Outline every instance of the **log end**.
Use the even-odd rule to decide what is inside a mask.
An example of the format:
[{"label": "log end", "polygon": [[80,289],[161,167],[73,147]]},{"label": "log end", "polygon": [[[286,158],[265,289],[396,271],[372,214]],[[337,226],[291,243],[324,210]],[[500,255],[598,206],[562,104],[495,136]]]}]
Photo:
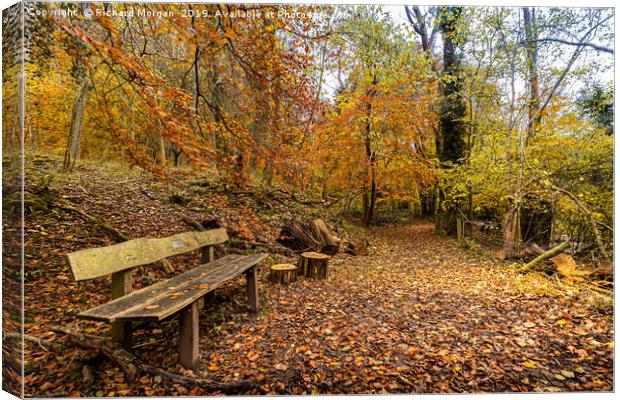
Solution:
[{"label": "log end", "polygon": [[325,260],[330,258],[330,256],[326,254],[315,252],[305,252],[301,254],[301,257],[305,258],[321,260]]},{"label": "log end", "polygon": [[277,264],[272,266],[271,265],[270,269],[275,271],[290,270],[296,270],[297,268],[298,267],[292,264]]},{"label": "log end", "polygon": [[272,283],[287,284],[297,281],[297,266],[290,264],[277,264],[270,267],[270,280]]}]

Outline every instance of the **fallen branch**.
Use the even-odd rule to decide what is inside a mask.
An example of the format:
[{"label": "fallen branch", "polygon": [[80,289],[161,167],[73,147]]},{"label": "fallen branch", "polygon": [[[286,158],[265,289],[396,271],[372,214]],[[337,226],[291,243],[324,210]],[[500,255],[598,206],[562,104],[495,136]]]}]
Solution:
[{"label": "fallen branch", "polygon": [[596,244],[602,256],[606,261],[610,261],[610,258],[606,251],[605,247],[603,243],[602,236],[599,229],[597,225],[598,221],[594,217],[591,211],[585,207],[577,197],[572,193],[562,188],[556,186],[550,183],[546,183],[539,179],[538,181],[541,186],[546,187],[550,189],[560,193],[566,196],[571,199],[588,219],[593,234],[595,239]]},{"label": "fallen branch", "polygon": [[546,251],[519,269],[519,272],[525,273],[531,270],[535,266],[541,262],[553,257],[562,252],[570,246],[570,242],[566,241],[555,247],[551,249]]},{"label": "fallen branch", "polygon": [[34,336],[25,334],[23,335],[19,333],[11,332],[7,332],[3,335],[5,339],[22,339],[22,337],[24,341],[31,341],[37,343],[43,350],[48,352],[51,351],[47,348],[57,348],[59,344]]},{"label": "fallen branch", "polygon": [[113,235],[117,240],[122,241],[126,241],[131,239],[128,235],[113,227],[103,221],[99,218],[91,215],[72,206],[64,204],[58,203],[53,203],[54,206],[63,210],[75,213],[81,216],[89,222],[94,224],[102,228]]},{"label": "fallen branch", "polygon": [[141,372],[154,376],[159,376],[172,382],[196,385],[204,390],[215,391],[219,391],[225,393],[238,393],[245,390],[254,388],[258,385],[252,381],[244,380],[228,383],[215,382],[211,380],[186,376],[172,373],[144,363],[137,359],[135,356],[124,349],[113,344],[108,338],[98,337],[87,335],[78,330],[56,325],[50,327],[51,331],[67,335],[72,343],[82,348],[99,350],[104,355],[118,366],[123,371],[127,385],[134,386],[135,377]]},{"label": "fallen branch", "polygon": [[190,217],[184,216],[180,219],[188,225],[192,227],[198,231],[204,231],[204,228],[201,223]]}]

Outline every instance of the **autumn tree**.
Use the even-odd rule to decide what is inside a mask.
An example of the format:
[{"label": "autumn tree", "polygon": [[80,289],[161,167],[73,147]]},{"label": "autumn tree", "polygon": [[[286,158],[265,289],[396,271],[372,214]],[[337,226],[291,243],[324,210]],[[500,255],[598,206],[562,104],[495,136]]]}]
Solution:
[{"label": "autumn tree", "polygon": [[[327,132],[341,136],[342,144],[346,143],[346,148],[334,149],[334,154],[351,147],[360,153],[347,155],[345,159],[352,169],[343,180],[350,186],[357,182],[361,199],[362,221],[367,225],[372,224],[378,199],[399,191],[404,186],[409,185],[409,191],[430,178],[422,173],[419,165],[428,161],[425,156],[421,138],[428,137],[433,118],[428,108],[427,90],[423,72],[426,65],[424,54],[408,43],[391,19],[379,7],[359,7],[348,9],[338,28],[343,34],[333,40],[341,50],[339,56],[346,60],[343,64],[348,65],[344,85],[336,99],[336,104],[325,125]],[[398,177],[402,182],[390,181],[388,171],[394,168],[406,169],[408,164],[412,170]]]}]

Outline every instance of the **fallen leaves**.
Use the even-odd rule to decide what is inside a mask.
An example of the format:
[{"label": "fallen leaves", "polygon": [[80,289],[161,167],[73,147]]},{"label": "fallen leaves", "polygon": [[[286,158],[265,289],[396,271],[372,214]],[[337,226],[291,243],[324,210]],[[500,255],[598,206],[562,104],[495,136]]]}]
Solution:
[{"label": "fallen leaves", "polygon": [[[369,235],[373,246],[368,257],[357,257],[341,254],[330,261],[330,278],[325,281],[300,281],[287,287],[272,287],[261,274],[262,314],[255,316],[247,311],[244,287],[237,282],[218,289],[213,306],[201,311],[201,344],[203,368],[197,375],[223,381],[250,379],[261,384],[261,388],[247,394],[374,393],[459,392],[611,390],[613,374],[613,317],[600,311],[585,294],[565,296],[558,290],[548,290],[555,284],[544,277],[518,275],[491,260],[458,248],[452,239],[434,235],[430,224],[373,228]],[[45,270],[44,279],[27,279],[26,292],[28,304],[36,304],[36,312],[26,324],[27,334],[40,335],[50,319],[71,322],[75,313],[109,300],[109,281],[75,285],[62,267],[62,254],[86,245],[77,239],[92,237],[89,246],[108,244],[102,232],[95,237],[90,227],[63,215],[62,220],[51,218],[49,223],[37,222],[53,241],[32,271]],[[40,350],[36,343],[27,343],[26,357],[31,373],[27,377],[29,396],[44,396],[43,386],[47,381],[59,386],[46,388],[50,395],[67,395],[78,389],[91,396],[125,393],[123,372],[105,363],[96,370],[93,388],[80,387],[79,357],[51,355]],[[135,236],[163,236],[188,227],[174,224],[181,210],[151,200],[142,202],[130,186],[126,193],[104,190],[107,185],[85,176],[83,184],[92,196],[84,199],[84,209],[102,216],[99,202],[117,204],[106,218],[120,228],[135,227]],[[171,341],[177,333],[176,322],[149,325],[136,332],[136,354],[153,365],[178,372],[176,348]],[[224,223],[233,225],[233,236],[273,237],[276,229],[263,220],[246,219],[253,211],[248,202],[232,210],[220,194],[209,197]],[[138,381],[139,389],[127,395],[161,396],[182,394],[201,395],[218,393],[195,392],[196,388],[170,385],[157,376]],[[162,276],[157,268],[148,267],[135,278],[138,285],[151,284]],[[103,323],[81,322],[86,331],[101,335],[108,327]],[[182,258],[174,266],[189,267],[195,260]],[[138,208],[143,212],[130,214],[113,211]],[[291,258],[279,257],[278,262],[296,262]],[[81,193],[81,189],[69,188],[67,194]],[[210,289],[205,283],[191,289]],[[69,233],[75,240],[63,240]]]},{"label": "fallen leaves", "polygon": [[566,378],[572,379],[576,377],[575,376],[574,372],[565,370],[562,370],[561,373],[562,376]]}]

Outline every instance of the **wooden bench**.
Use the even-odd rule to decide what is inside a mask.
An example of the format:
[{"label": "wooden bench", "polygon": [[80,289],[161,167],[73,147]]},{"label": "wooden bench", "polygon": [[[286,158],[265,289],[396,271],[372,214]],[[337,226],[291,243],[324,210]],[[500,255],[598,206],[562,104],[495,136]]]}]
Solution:
[{"label": "wooden bench", "polygon": [[[185,368],[196,369],[199,359],[199,310],[203,297],[227,281],[245,273],[246,278],[248,303],[251,311],[258,312],[257,266],[268,255],[264,254],[246,255],[230,255],[214,260],[213,246],[224,242],[229,239],[224,228],[198,232],[187,232],[164,238],[149,239],[145,238],[137,239],[105,247],[81,250],[64,256],[75,281],[89,280],[112,274],[112,301],[80,313],[77,318],[107,322],[112,324],[112,339],[119,342],[126,348],[131,347],[132,321],[160,321],[179,313],[179,361]],[[160,261],[168,257],[192,251],[202,247],[201,265],[184,273],[136,291],[132,292],[132,268]]]}]

